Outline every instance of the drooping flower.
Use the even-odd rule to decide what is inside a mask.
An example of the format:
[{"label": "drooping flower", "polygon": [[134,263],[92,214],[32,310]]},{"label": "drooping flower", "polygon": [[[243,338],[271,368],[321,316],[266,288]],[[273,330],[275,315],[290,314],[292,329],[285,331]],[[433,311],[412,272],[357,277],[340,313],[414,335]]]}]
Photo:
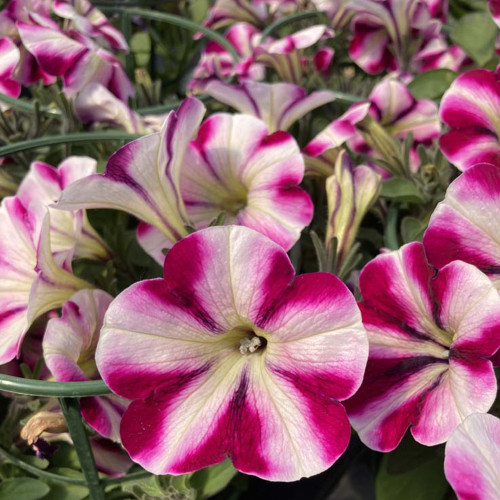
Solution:
[{"label": "drooping flower", "polygon": [[14,72],[19,62],[20,58],[19,50],[14,42],[9,37],[0,37],[0,92],[15,98],[19,96],[21,91],[21,86],[18,81],[14,78]]},{"label": "drooping flower", "polygon": [[134,93],[134,89],[124,70],[122,64],[113,54],[98,46],[89,39],[75,31],[71,31],[66,34],[57,28],[17,22],[17,24],[23,45],[35,58],[42,69],[48,74],[55,77],[62,77],[64,91],[68,96],[72,96],[91,82],[101,83],[120,99],[125,101]]},{"label": "drooping flower", "polygon": [[52,3],[52,11],[58,16],[64,19],[71,21],[70,29],[74,28],[79,32],[89,37],[97,39],[98,41],[107,45],[110,49],[124,52],[128,52],[129,48],[126,40],[122,33],[111,25],[104,14],[87,0],[54,0]]},{"label": "drooping flower", "polygon": [[226,32],[225,37],[235,49],[240,57],[239,61],[235,61],[230,53],[223,47],[217,43],[212,41],[207,42],[188,86],[189,91],[195,94],[204,92],[208,83],[214,80],[223,80],[232,77],[240,79],[263,80],[265,73],[263,65],[255,62],[253,55],[254,47],[258,45],[261,35],[259,30],[250,24],[241,22],[233,26]]},{"label": "drooping flower", "polygon": [[266,124],[253,117],[244,115],[214,114],[200,126],[196,139],[190,141],[197,131],[205,110],[201,102],[193,98],[187,98],[177,112],[170,113],[160,133],[147,136],[126,145],[110,158],[104,175],[92,175],[68,187],[63,193],[58,207],[72,210],[82,208],[111,208],[125,211],[144,221],[138,227],[138,238],[143,248],[161,263],[164,259],[163,250],[187,234],[186,224],[198,229],[205,227],[222,212],[226,212],[226,223],[244,225],[260,231],[288,250],[299,237],[301,231],[312,219],[312,204],[307,194],[298,187],[304,173],[304,163],[296,142],[288,133],[280,131],[269,136]]},{"label": "drooping flower", "polygon": [[359,284],[364,301],[360,305],[364,325],[368,334],[370,350],[365,379],[359,391],[346,404],[351,422],[365,444],[375,450],[390,451],[396,448],[408,428],[418,442],[430,446],[445,442],[457,426],[469,415],[476,412],[487,412],[495,400],[497,385],[492,363],[488,359],[500,346],[500,296],[486,276],[472,265],[459,261],[451,262],[436,273],[427,261],[422,244],[416,242],[405,245],[399,250],[380,255],[365,266],[361,273]]},{"label": "drooping flower", "polygon": [[465,170],[477,163],[488,162],[500,165],[500,82],[495,72],[484,69],[478,69],[460,75],[452,84],[442,98],[440,109],[441,120],[452,129],[441,136],[440,145],[445,156],[461,170]]},{"label": "drooping flower", "polygon": [[326,189],[328,204],[328,218],[325,244],[328,248],[333,237],[337,237],[337,257],[336,261],[337,269],[342,265],[353,245],[360,225],[367,212],[376,200],[380,190],[382,177],[370,167],[363,164],[354,168],[345,151],[337,157],[334,174],[326,179]]},{"label": "drooping flower", "polygon": [[145,134],[159,131],[166,118],[167,114],[155,115],[148,115],[142,116],[135,112],[125,103],[112,94],[109,90],[99,83],[92,83],[87,85],[78,93],[74,103],[75,113],[79,120],[84,123],[99,124],[108,124],[132,133],[140,133]]},{"label": "drooping flower", "polygon": [[[52,319],[48,322],[43,342],[43,356],[46,363],[55,380],[63,382],[92,380],[100,378],[95,361],[95,354],[104,315],[113,297],[101,290],[80,290],[73,295],[67,303],[63,304],[61,317]],[[127,405],[126,401],[113,395],[106,396],[83,398],[80,401],[82,416],[91,427],[104,437],[119,441],[119,428],[121,417]]]},{"label": "drooping flower", "polygon": [[248,80],[238,86],[219,81],[213,81],[207,86],[206,91],[212,97],[234,108],[241,113],[248,114],[259,118],[267,124],[270,133],[280,130],[286,130],[295,122],[314,109],[335,100],[335,95],[328,91],[316,91],[307,96],[307,91],[300,86],[288,83],[279,83],[269,84]]},{"label": "drooping flower", "polygon": [[0,305],[0,364],[6,363],[17,356],[23,339],[33,321],[43,314],[62,305],[73,293],[82,288],[91,288],[90,284],[72,275],[70,271],[71,249],[53,256],[50,239],[50,216],[49,211],[41,221],[42,210],[33,203],[26,208],[18,197],[8,197],[3,199],[0,208],[0,233],[3,237],[0,241]]},{"label": "drooping flower", "polygon": [[462,424],[455,430],[446,445],[444,466],[446,478],[454,490],[459,500],[497,500],[500,489],[500,475],[498,467],[500,460],[500,419],[490,414],[473,414],[466,418]]},{"label": "drooping flower", "polygon": [[132,459],[156,474],[182,474],[218,463],[229,456],[237,470],[272,480],[291,481],[323,471],[343,453],[349,440],[349,425],[343,406],[338,402],[350,396],[361,382],[367,354],[366,337],[354,298],[342,282],[329,273],[307,274],[294,278],[294,270],[284,250],[267,238],[247,228],[230,226],[209,228],[190,235],[179,242],[167,254],[163,278],[136,283],[116,298],[106,314],[97,353],[97,366],[107,385],[117,394],[132,400],[123,417],[121,427],[122,442]]},{"label": "drooping flower", "polygon": [[269,39],[256,46],[253,52],[255,62],[261,63],[273,69],[279,76],[282,81],[298,84],[302,83],[304,71],[304,50],[315,45],[321,40],[327,39],[334,36],[334,31],[324,25],[316,25],[305,29],[301,30],[277,40]]},{"label": "drooping flower", "polygon": [[491,278],[496,288],[500,291],[500,243],[497,238],[500,233],[500,222],[495,215],[500,209],[500,168],[490,164],[479,164],[470,168],[451,183],[447,190],[445,198],[436,208],[429,222],[429,226],[424,235],[424,244],[429,260],[435,267],[440,268],[455,260],[461,260],[477,267]]},{"label": "drooping flower", "polygon": [[435,13],[437,9],[425,0],[357,0],[348,4],[348,9],[354,12],[351,27],[353,34],[349,50],[349,55],[365,72],[372,74],[377,74],[383,71],[419,71],[419,57],[422,53],[429,52],[436,39],[440,39],[441,21],[430,13],[431,7]]},{"label": "drooping flower", "polygon": [[[72,183],[95,173],[97,161],[88,157],[73,156],[68,158],[56,168],[42,162],[33,162],[28,173],[18,188],[17,195],[22,204],[32,212],[39,211],[39,218],[42,219],[49,207],[58,201],[63,190]],[[71,258],[85,258],[103,260],[110,258],[110,250],[91,225],[84,210],[80,210],[72,213],[49,208],[51,225],[51,247],[54,254],[71,251]]]}]

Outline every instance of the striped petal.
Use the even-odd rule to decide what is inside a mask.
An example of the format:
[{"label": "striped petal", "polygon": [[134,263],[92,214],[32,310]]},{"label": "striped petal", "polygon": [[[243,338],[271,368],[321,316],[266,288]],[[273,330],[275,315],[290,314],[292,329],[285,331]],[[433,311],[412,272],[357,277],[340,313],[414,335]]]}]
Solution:
[{"label": "striped petal", "polygon": [[434,266],[440,268],[454,260],[461,260],[472,264],[480,269],[490,277],[499,289],[500,285],[500,244],[498,240],[500,225],[496,217],[490,216],[500,210],[500,169],[494,165],[483,164],[475,166],[465,172],[449,186],[444,201],[438,205],[431,218],[429,226],[424,235],[424,245],[430,261]]},{"label": "striped petal", "polygon": [[475,414],[468,417],[454,432],[446,445],[444,466],[446,478],[454,490],[459,500],[497,500],[500,489],[500,475],[497,465],[500,461],[500,419],[492,415],[486,414]]},{"label": "striped petal", "polygon": [[5,94],[14,98],[18,97],[21,91],[21,85],[14,77],[14,72],[20,60],[20,54],[19,50],[13,41],[7,37],[0,37],[0,91]]},{"label": "striped petal", "polygon": [[[357,388],[362,378],[367,351],[366,338],[354,299],[345,286],[333,275],[311,274],[293,280],[293,268],[284,251],[262,235],[243,227],[232,226],[209,228],[186,237],[169,251],[165,263],[165,278],[137,283],[118,296],[107,311],[96,360],[104,379],[113,391],[134,400],[125,412],[121,427],[122,442],[134,460],[155,473],[186,473],[220,462],[230,455],[236,469],[268,479],[289,481],[320,472],[330,466],[344,450],[349,440],[349,426],[343,407],[338,401],[350,396]],[[350,354],[354,348],[359,355],[354,360]]]}]

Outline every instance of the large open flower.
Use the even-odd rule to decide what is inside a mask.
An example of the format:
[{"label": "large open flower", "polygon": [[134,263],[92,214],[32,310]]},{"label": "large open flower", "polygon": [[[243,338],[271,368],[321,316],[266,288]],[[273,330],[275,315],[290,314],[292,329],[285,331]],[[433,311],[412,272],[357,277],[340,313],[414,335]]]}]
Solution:
[{"label": "large open flower", "polygon": [[163,278],[136,283],[116,298],[106,314],[97,353],[97,365],[104,380],[115,393],[133,401],[124,414],[121,426],[122,441],[133,460],[156,474],[182,474],[218,463],[230,456],[236,469],[272,480],[296,480],[325,470],[343,453],[349,441],[350,429],[344,408],[339,402],[353,394],[361,382],[367,357],[367,341],[355,300],[344,284],[330,273],[313,273],[294,277],[294,269],[284,250],[267,238],[247,228],[230,226],[209,228],[186,237],[173,247],[167,255]]},{"label": "large open flower", "polygon": [[440,145],[447,158],[461,170],[465,170],[478,162],[491,162],[500,165],[500,82],[495,72],[484,69],[470,71],[459,76],[445,93],[441,102],[440,113],[442,121],[450,126],[451,130],[443,135],[440,140]]},{"label": "large open flower", "polygon": [[216,114],[207,119],[200,128],[196,139],[192,141],[205,111],[200,101],[190,98],[185,100],[177,112],[171,112],[160,133],[147,136],[126,145],[110,158],[104,175],[92,175],[68,187],[63,193],[58,206],[65,209],[88,208],[111,208],[123,210],[136,216],[143,222],[138,228],[138,238],[144,249],[160,262],[165,259],[162,251],[187,234],[186,224],[203,229],[222,212],[226,212],[226,223],[244,225],[260,231],[288,250],[300,236],[300,231],[310,222],[312,215],[312,204],[308,195],[298,187],[304,175],[304,163],[295,140],[288,133],[279,131],[269,136],[266,124],[254,117],[243,115]]},{"label": "large open flower", "polygon": [[446,446],[444,467],[447,479],[453,488],[459,500],[497,500],[500,490],[500,474],[498,466],[500,462],[500,419],[490,414],[475,414],[468,417],[453,433]]},{"label": "large open flower", "polygon": [[[63,305],[61,318],[52,318],[48,323],[43,341],[44,359],[55,380],[63,382],[93,380],[99,378],[95,360],[95,352],[104,315],[113,297],[101,290],[80,290],[73,295],[70,300]],[[103,436],[115,441],[119,441],[119,428],[121,417],[127,405],[126,401],[114,395],[109,396],[82,398],[80,402],[83,417],[90,426]]]},{"label": "large open flower", "polygon": [[347,404],[350,420],[363,442],[371,448],[382,451],[394,450],[410,426],[413,437],[420,443],[431,446],[446,441],[457,426],[471,413],[488,411],[495,400],[497,385],[492,363],[488,359],[500,346],[500,296],[486,276],[472,265],[459,261],[448,264],[437,273],[427,261],[422,244],[416,242],[405,245],[399,250],[378,256],[362,270],[359,283],[364,302],[359,304],[370,344],[370,351],[365,378],[361,388]]},{"label": "large open flower", "polygon": [[474,265],[490,277],[496,287],[500,291],[500,221],[496,215],[500,210],[500,168],[490,164],[478,164],[460,175],[448,188],[444,201],[437,206],[431,218],[423,239],[426,252],[431,263],[438,269],[455,260],[461,260]]}]

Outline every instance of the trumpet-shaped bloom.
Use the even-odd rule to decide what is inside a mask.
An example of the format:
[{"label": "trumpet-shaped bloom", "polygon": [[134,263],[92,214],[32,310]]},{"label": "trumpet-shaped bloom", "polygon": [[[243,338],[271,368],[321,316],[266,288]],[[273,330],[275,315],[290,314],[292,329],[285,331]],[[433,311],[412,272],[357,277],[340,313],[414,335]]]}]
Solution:
[{"label": "trumpet-shaped bloom", "polygon": [[296,32],[281,39],[275,40],[270,39],[256,46],[253,53],[255,61],[263,64],[274,69],[282,81],[293,83],[300,84],[303,78],[304,50],[314,45],[320,41],[334,36],[334,31],[323,25],[316,25]]},{"label": "trumpet-shaped bloom", "polygon": [[69,251],[59,253],[55,262],[50,241],[50,222],[49,213],[41,220],[42,211],[33,204],[26,208],[18,197],[8,197],[3,199],[0,208],[0,233],[2,237],[0,244],[0,314],[0,364],[4,364],[17,356],[23,338],[34,319],[43,314],[62,305],[78,289],[91,287],[88,283],[72,275],[69,271],[68,260]]},{"label": "trumpet-shaped bloom", "polygon": [[500,461],[500,419],[490,414],[475,414],[468,417],[454,432],[446,445],[444,466],[446,477],[454,490],[459,500],[497,500],[500,489],[500,475],[498,465]]},{"label": "trumpet-shaped bloom", "polygon": [[204,21],[204,25],[216,29],[229,25],[242,22],[257,26],[263,26],[268,18],[268,12],[265,3],[260,1],[246,0],[217,0],[210,10],[206,20]]},{"label": "trumpet-shaped bloom", "polygon": [[103,42],[111,49],[125,52],[129,51],[128,45],[122,33],[111,25],[105,15],[87,0],[54,0],[52,4],[52,10],[55,14],[64,19],[70,20],[74,28],[81,33],[89,37],[96,38],[98,41]]},{"label": "trumpet-shaped bloom", "polygon": [[448,188],[445,198],[436,208],[431,218],[423,239],[426,252],[431,263],[439,269],[455,260],[461,260],[474,265],[490,277],[496,287],[500,291],[500,243],[497,238],[500,233],[500,222],[495,215],[500,209],[500,168],[490,164],[478,164],[460,175]]},{"label": "trumpet-shaped bloom", "polygon": [[288,250],[299,237],[301,230],[310,222],[312,215],[312,204],[307,194],[298,187],[304,172],[304,164],[296,142],[288,133],[279,131],[269,136],[266,124],[253,117],[244,115],[214,114],[199,129],[196,139],[189,141],[195,135],[205,110],[200,101],[190,97],[184,101],[178,111],[170,114],[160,133],[150,135],[127,144],[111,157],[104,175],[92,175],[68,187],[63,193],[58,206],[64,209],[95,208],[111,208],[123,210],[134,215],[144,222],[138,229],[138,237],[142,246],[161,263],[165,259],[162,251],[187,234],[186,224],[203,229],[222,212],[226,212],[226,223],[244,225],[260,231]]},{"label": "trumpet-shaped bloom", "polygon": [[90,83],[83,88],[78,94],[74,102],[74,108],[76,116],[84,123],[101,123],[108,124],[132,133],[147,133],[158,132],[166,118],[167,114],[155,115],[148,115],[142,116],[132,110],[129,106],[114,95],[105,87],[98,83]]},{"label": "trumpet-shaped bloom", "polygon": [[308,96],[305,88],[289,83],[281,83],[267,84],[248,80],[238,86],[218,81],[214,81],[207,85],[206,92],[212,97],[234,108],[240,112],[254,116],[264,121],[268,126],[269,132],[274,132],[278,130],[286,130],[295,122],[314,109],[335,100],[335,95],[328,91],[321,91],[313,92]]},{"label": "trumpet-shaped bloom", "polygon": [[500,165],[500,82],[495,72],[483,69],[468,72],[459,76],[445,93],[441,102],[440,113],[442,121],[452,129],[441,136],[440,145],[443,152],[450,161],[461,170],[465,170],[477,163],[484,162],[490,162]]},{"label": "trumpet-shaped bloom", "polygon": [[361,273],[359,284],[364,301],[360,305],[364,325],[368,333],[370,352],[364,381],[359,391],[346,404],[351,422],[363,442],[373,449],[387,452],[396,448],[409,426],[414,438],[422,444],[432,446],[446,441],[454,430],[468,415],[478,412],[487,412],[495,400],[497,385],[492,363],[488,359],[500,346],[500,295],[486,276],[472,265],[457,260],[448,264],[436,273],[427,261],[422,244],[415,242],[403,246],[400,250],[380,255],[365,266]]},{"label": "trumpet-shaped bloom", "polygon": [[19,50],[13,41],[7,37],[0,37],[0,92],[1,92],[11,97],[18,97],[21,91],[21,87],[17,80],[14,77],[14,72],[20,60],[20,54]]},{"label": "trumpet-shaped bloom", "polygon": [[[101,290],[79,290],[62,306],[62,314],[60,318],[53,318],[48,322],[43,342],[43,351],[46,364],[56,381],[66,382],[92,380],[100,378],[95,361],[95,354],[104,315],[113,297]],[[80,402],[83,417],[90,426],[100,434],[115,441],[119,441],[119,428],[121,417],[126,407],[126,401],[113,395],[109,396],[82,398]]]},{"label": "trumpet-shaped bloom", "polygon": [[233,46],[240,57],[239,62],[235,61],[230,53],[223,47],[216,42],[210,41],[206,44],[199,62],[194,71],[193,76],[188,85],[189,90],[193,93],[197,93],[204,92],[208,83],[214,80],[223,80],[230,77],[245,78],[253,80],[262,80],[264,77],[264,66],[255,62],[252,56],[254,48],[258,44],[261,34],[254,26],[242,22],[233,26],[226,32],[225,37]]},{"label": "trumpet-shaped bloom", "polygon": [[350,429],[344,408],[339,402],[353,394],[362,380],[367,354],[367,341],[355,300],[343,283],[331,274],[315,273],[294,277],[294,270],[284,250],[267,238],[247,228],[230,226],[209,228],[188,236],[175,245],[166,256],[163,278],[136,283],[116,298],[106,314],[97,353],[97,365],[104,380],[115,393],[132,400],[123,417],[121,427],[122,442],[132,459],[156,474],[182,474],[218,463],[229,456],[238,470],[272,480],[291,481],[323,471],[343,453],[349,441]]},{"label": "trumpet-shaped bloom", "polygon": [[439,20],[431,15],[429,3],[425,0],[356,0],[348,5],[349,9],[355,12],[351,26],[353,34],[349,50],[349,55],[366,73],[375,74],[385,71],[407,71],[411,69],[419,70],[419,56],[426,53],[440,35],[441,24]]},{"label": "trumpet-shaped bloom", "polygon": [[[96,172],[96,162],[93,158],[72,156],[68,158],[56,168],[42,162],[33,162],[28,173],[21,183],[17,192],[17,196],[23,205],[33,211],[38,210],[42,219],[48,208],[58,201],[62,192],[67,186],[76,181]],[[71,257],[96,259],[103,260],[110,257],[110,251],[105,243],[92,227],[89,222],[86,213],[82,210],[72,213],[49,208],[51,225],[51,246],[54,254],[71,250]]]},{"label": "trumpet-shaped bloom", "polygon": [[337,237],[337,267],[341,266],[349,252],[355,240],[360,225],[364,216],[376,200],[380,190],[382,178],[372,168],[362,165],[353,167],[346,153],[342,152],[336,160],[335,173],[326,179],[326,189],[328,204],[328,221],[326,235],[326,246],[328,247],[332,238]]},{"label": "trumpet-shaped bloom", "polygon": [[70,32],[66,34],[56,28],[22,23],[18,23],[19,32],[24,46],[35,58],[42,69],[48,74],[56,77],[61,75],[64,86],[64,90],[68,96],[72,96],[88,84],[94,82],[101,83],[120,99],[126,101],[134,92],[133,86],[127,76],[120,61],[111,53],[97,46],[90,40],[76,32]]}]

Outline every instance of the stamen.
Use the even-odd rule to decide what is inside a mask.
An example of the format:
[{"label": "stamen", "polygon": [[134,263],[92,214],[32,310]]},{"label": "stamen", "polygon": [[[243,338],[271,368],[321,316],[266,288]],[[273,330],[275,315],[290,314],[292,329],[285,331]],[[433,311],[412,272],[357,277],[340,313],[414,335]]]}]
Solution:
[{"label": "stamen", "polygon": [[251,337],[246,337],[240,340],[240,346],[239,351],[244,355],[252,353],[256,351],[262,344],[262,339],[255,335]]}]

